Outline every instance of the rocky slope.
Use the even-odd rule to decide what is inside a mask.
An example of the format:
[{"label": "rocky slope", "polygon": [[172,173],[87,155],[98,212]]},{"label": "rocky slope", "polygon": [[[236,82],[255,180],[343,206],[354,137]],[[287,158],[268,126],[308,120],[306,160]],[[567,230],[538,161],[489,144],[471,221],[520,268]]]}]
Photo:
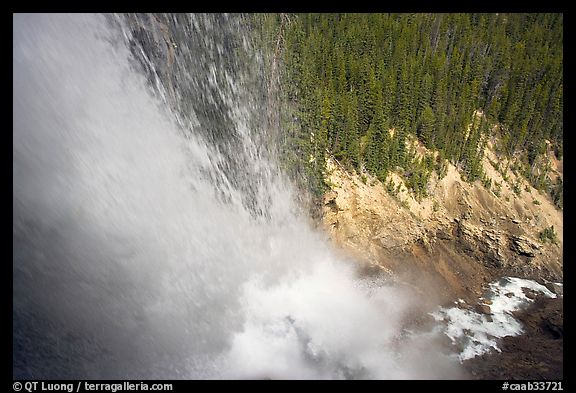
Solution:
[{"label": "rocky slope", "polygon": [[[528,185],[526,181],[522,182],[521,192],[517,195],[510,184],[519,181],[509,168],[504,174],[509,182],[504,181],[502,174],[494,169],[490,163],[497,161],[490,143],[483,163],[485,172],[493,181],[501,184],[498,195],[488,190],[478,181],[472,184],[465,182],[455,167],[449,164],[447,175],[439,180],[433,177],[428,185],[429,197],[418,202],[408,193],[399,175],[389,174],[396,184],[402,184],[400,192],[395,196],[390,195],[381,182],[367,174],[348,173],[335,159],[328,160],[327,179],[333,189],[324,195],[322,224],[335,244],[346,253],[368,266],[398,277],[408,274],[414,279],[432,281],[446,300],[477,297],[483,284],[503,275],[562,281],[563,245],[563,224],[562,211],[556,208],[548,197]],[[552,225],[557,235],[557,243],[543,242],[538,237],[539,232]],[[553,168],[555,176],[562,176],[562,162],[555,161]],[[420,151],[426,150],[422,145],[416,145]]]},{"label": "rocky slope", "polygon": [[[563,214],[548,197],[514,174],[505,164],[498,170],[492,166],[497,160],[490,142],[483,163],[484,171],[494,184],[501,184],[495,191],[486,189],[479,181],[471,184],[464,181],[455,167],[448,164],[447,175],[441,179],[432,177],[428,185],[428,197],[420,201],[415,200],[407,191],[400,177],[393,173],[388,176],[397,184],[403,184],[397,196],[391,196],[381,182],[367,174],[349,173],[334,159],[328,159],[327,181],[333,188],[323,196],[322,225],[340,250],[361,263],[367,273],[387,274],[400,283],[416,290],[424,302],[446,305],[454,304],[455,300],[489,316],[489,308],[478,303],[488,283],[505,276],[533,279],[548,286],[553,282],[563,282]],[[558,379],[563,377],[563,301],[561,296],[555,299],[538,299],[531,308],[514,314],[525,326],[525,334],[513,337],[504,337],[500,351],[464,361],[464,366],[472,379]],[[563,177],[562,164],[549,151],[548,158],[552,169],[551,177]],[[541,231],[552,226],[556,234],[556,242],[543,241],[538,237]],[[414,142],[418,152],[427,153],[423,146]]]}]

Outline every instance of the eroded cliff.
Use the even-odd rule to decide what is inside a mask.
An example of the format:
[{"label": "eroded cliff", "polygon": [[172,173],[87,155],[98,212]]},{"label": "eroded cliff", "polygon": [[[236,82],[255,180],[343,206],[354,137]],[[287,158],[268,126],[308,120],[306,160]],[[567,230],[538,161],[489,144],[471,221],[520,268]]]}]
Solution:
[{"label": "eroded cliff", "polygon": [[[432,281],[447,301],[456,297],[472,299],[478,296],[487,282],[504,274],[541,280],[562,281],[563,245],[563,222],[562,213],[547,196],[532,187],[509,169],[497,171],[492,164],[497,161],[491,142],[489,144],[483,162],[484,171],[494,182],[500,184],[497,191],[488,190],[478,181],[471,184],[464,181],[456,167],[449,164],[446,176],[441,179],[433,176],[428,185],[428,197],[418,201],[409,193],[398,175],[391,173],[388,178],[400,185],[400,191],[394,196],[387,192],[384,184],[367,174],[359,174],[348,171],[332,158],[327,161],[327,181],[332,187],[324,196],[322,223],[335,244],[346,253],[365,264],[367,268],[382,271],[397,277],[412,276],[411,282]],[[562,176],[562,163],[551,156],[551,176]],[[553,226],[555,234],[555,242],[542,240],[539,235],[542,231]],[[520,192],[514,189],[513,184],[521,184]],[[414,141],[418,150],[423,151],[424,147]]]}]

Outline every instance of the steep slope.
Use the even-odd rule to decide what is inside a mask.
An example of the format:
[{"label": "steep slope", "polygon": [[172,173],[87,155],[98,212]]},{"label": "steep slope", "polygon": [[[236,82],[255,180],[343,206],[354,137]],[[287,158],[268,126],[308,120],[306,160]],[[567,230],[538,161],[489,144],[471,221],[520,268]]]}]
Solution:
[{"label": "steep slope", "polygon": [[[325,195],[322,222],[334,243],[347,253],[366,264],[398,277],[408,274],[415,280],[433,281],[447,301],[458,297],[468,299],[477,298],[485,283],[504,274],[536,279],[562,280],[562,265],[563,225],[562,212],[556,208],[550,199],[520,179],[522,186],[518,196],[510,184],[516,182],[516,176],[509,168],[504,174],[509,179],[506,183],[501,173],[495,170],[490,163],[496,161],[493,145],[489,142],[483,162],[484,171],[493,182],[501,184],[499,191],[489,191],[478,181],[472,184],[465,182],[454,165],[448,165],[446,176],[439,180],[433,177],[428,184],[429,196],[419,202],[410,195],[399,176],[391,172],[387,178],[402,186],[396,196],[390,195],[382,183],[368,174],[349,173],[332,157],[327,164],[327,182],[333,186]],[[539,233],[552,225],[557,235],[557,244],[539,240]],[[556,163],[555,175],[561,176],[562,161]],[[419,144],[418,150],[426,149]]]}]

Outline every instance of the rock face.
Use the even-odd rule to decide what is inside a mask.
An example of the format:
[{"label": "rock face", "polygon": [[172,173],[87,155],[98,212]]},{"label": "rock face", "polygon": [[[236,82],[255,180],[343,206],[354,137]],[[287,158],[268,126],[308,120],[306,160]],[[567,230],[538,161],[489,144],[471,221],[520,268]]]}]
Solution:
[{"label": "rock face", "polygon": [[390,203],[387,192],[381,187],[372,187],[362,182],[358,177],[347,174],[333,162],[331,167],[335,174],[330,180],[338,187],[324,195],[323,222],[325,227],[335,242],[358,259],[369,262],[380,259],[382,252],[404,250],[412,244],[425,236],[425,230],[411,216],[409,212],[398,208],[397,203]]},{"label": "rock face", "polygon": [[[500,268],[512,265],[518,262],[518,257],[521,256],[532,258],[541,253],[542,246],[535,241],[526,236],[514,235],[504,230],[494,229],[491,227],[476,226],[460,219],[457,223],[457,228],[455,240],[460,250],[476,258],[489,266]],[[508,252],[509,249],[512,253]]]},{"label": "rock face", "polygon": [[470,224],[464,221],[459,221],[457,227],[457,235],[455,239],[457,245],[460,250],[477,259],[486,265],[499,268],[507,265],[507,261],[502,251],[505,240],[505,236],[501,231],[493,229],[488,229]]},{"label": "rock face", "polygon": [[521,236],[511,236],[510,249],[514,251],[520,255],[523,255],[529,257],[535,257],[538,250],[540,250],[540,246],[533,241],[525,237]]},{"label": "rock face", "polygon": [[[448,164],[448,173],[441,181],[433,176],[428,188],[429,197],[418,202],[409,194],[398,176],[391,174],[389,179],[400,187],[397,196],[390,195],[382,183],[368,174],[361,176],[345,171],[335,160],[329,159],[327,167],[327,177],[333,188],[323,196],[323,225],[336,245],[356,260],[395,274],[402,274],[409,270],[418,271],[437,282],[447,296],[464,298],[479,293],[482,285],[493,278],[508,275],[530,278],[544,278],[551,281],[562,281],[562,258],[563,224],[562,213],[536,191],[525,192],[519,197],[503,185],[500,198],[486,190],[479,182],[472,184],[464,182],[455,168]],[[541,244],[536,240],[539,231],[552,225],[558,235],[558,244]]]}]

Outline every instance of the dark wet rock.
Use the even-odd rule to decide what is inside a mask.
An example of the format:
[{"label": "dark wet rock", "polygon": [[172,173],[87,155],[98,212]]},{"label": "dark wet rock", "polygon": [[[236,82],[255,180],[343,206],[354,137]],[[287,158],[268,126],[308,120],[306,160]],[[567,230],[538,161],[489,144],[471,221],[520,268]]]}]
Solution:
[{"label": "dark wet rock", "polygon": [[563,338],[563,326],[554,323],[549,320],[543,320],[541,325],[543,329],[544,332],[548,334],[554,339],[559,339]]},{"label": "dark wet rock", "polygon": [[548,282],[544,284],[548,290],[549,290],[553,293],[558,296],[563,296],[563,286],[556,283],[550,282]]},{"label": "dark wet rock", "polygon": [[478,304],[477,306],[476,304],[476,311],[482,314],[486,314],[488,315],[492,313],[489,305],[482,304]]},{"label": "dark wet rock", "polygon": [[525,296],[529,299],[536,299],[538,295],[537,292],[531,289],[524,287],[522,287],[522,290]]},{"label": "dark wet rock", "polygon": [[522,311],[515,312],[514,316],[521,322],[524,328],[524,333],[518,336],[502,338],[498,345],[502,352],[495,352],[464,361],[463,365],[469,372],[471,378],[478,379],[516,380],[520,379],[529,380],[563,380],[563,306],[562,299],[540,296],[528,308]]}]

